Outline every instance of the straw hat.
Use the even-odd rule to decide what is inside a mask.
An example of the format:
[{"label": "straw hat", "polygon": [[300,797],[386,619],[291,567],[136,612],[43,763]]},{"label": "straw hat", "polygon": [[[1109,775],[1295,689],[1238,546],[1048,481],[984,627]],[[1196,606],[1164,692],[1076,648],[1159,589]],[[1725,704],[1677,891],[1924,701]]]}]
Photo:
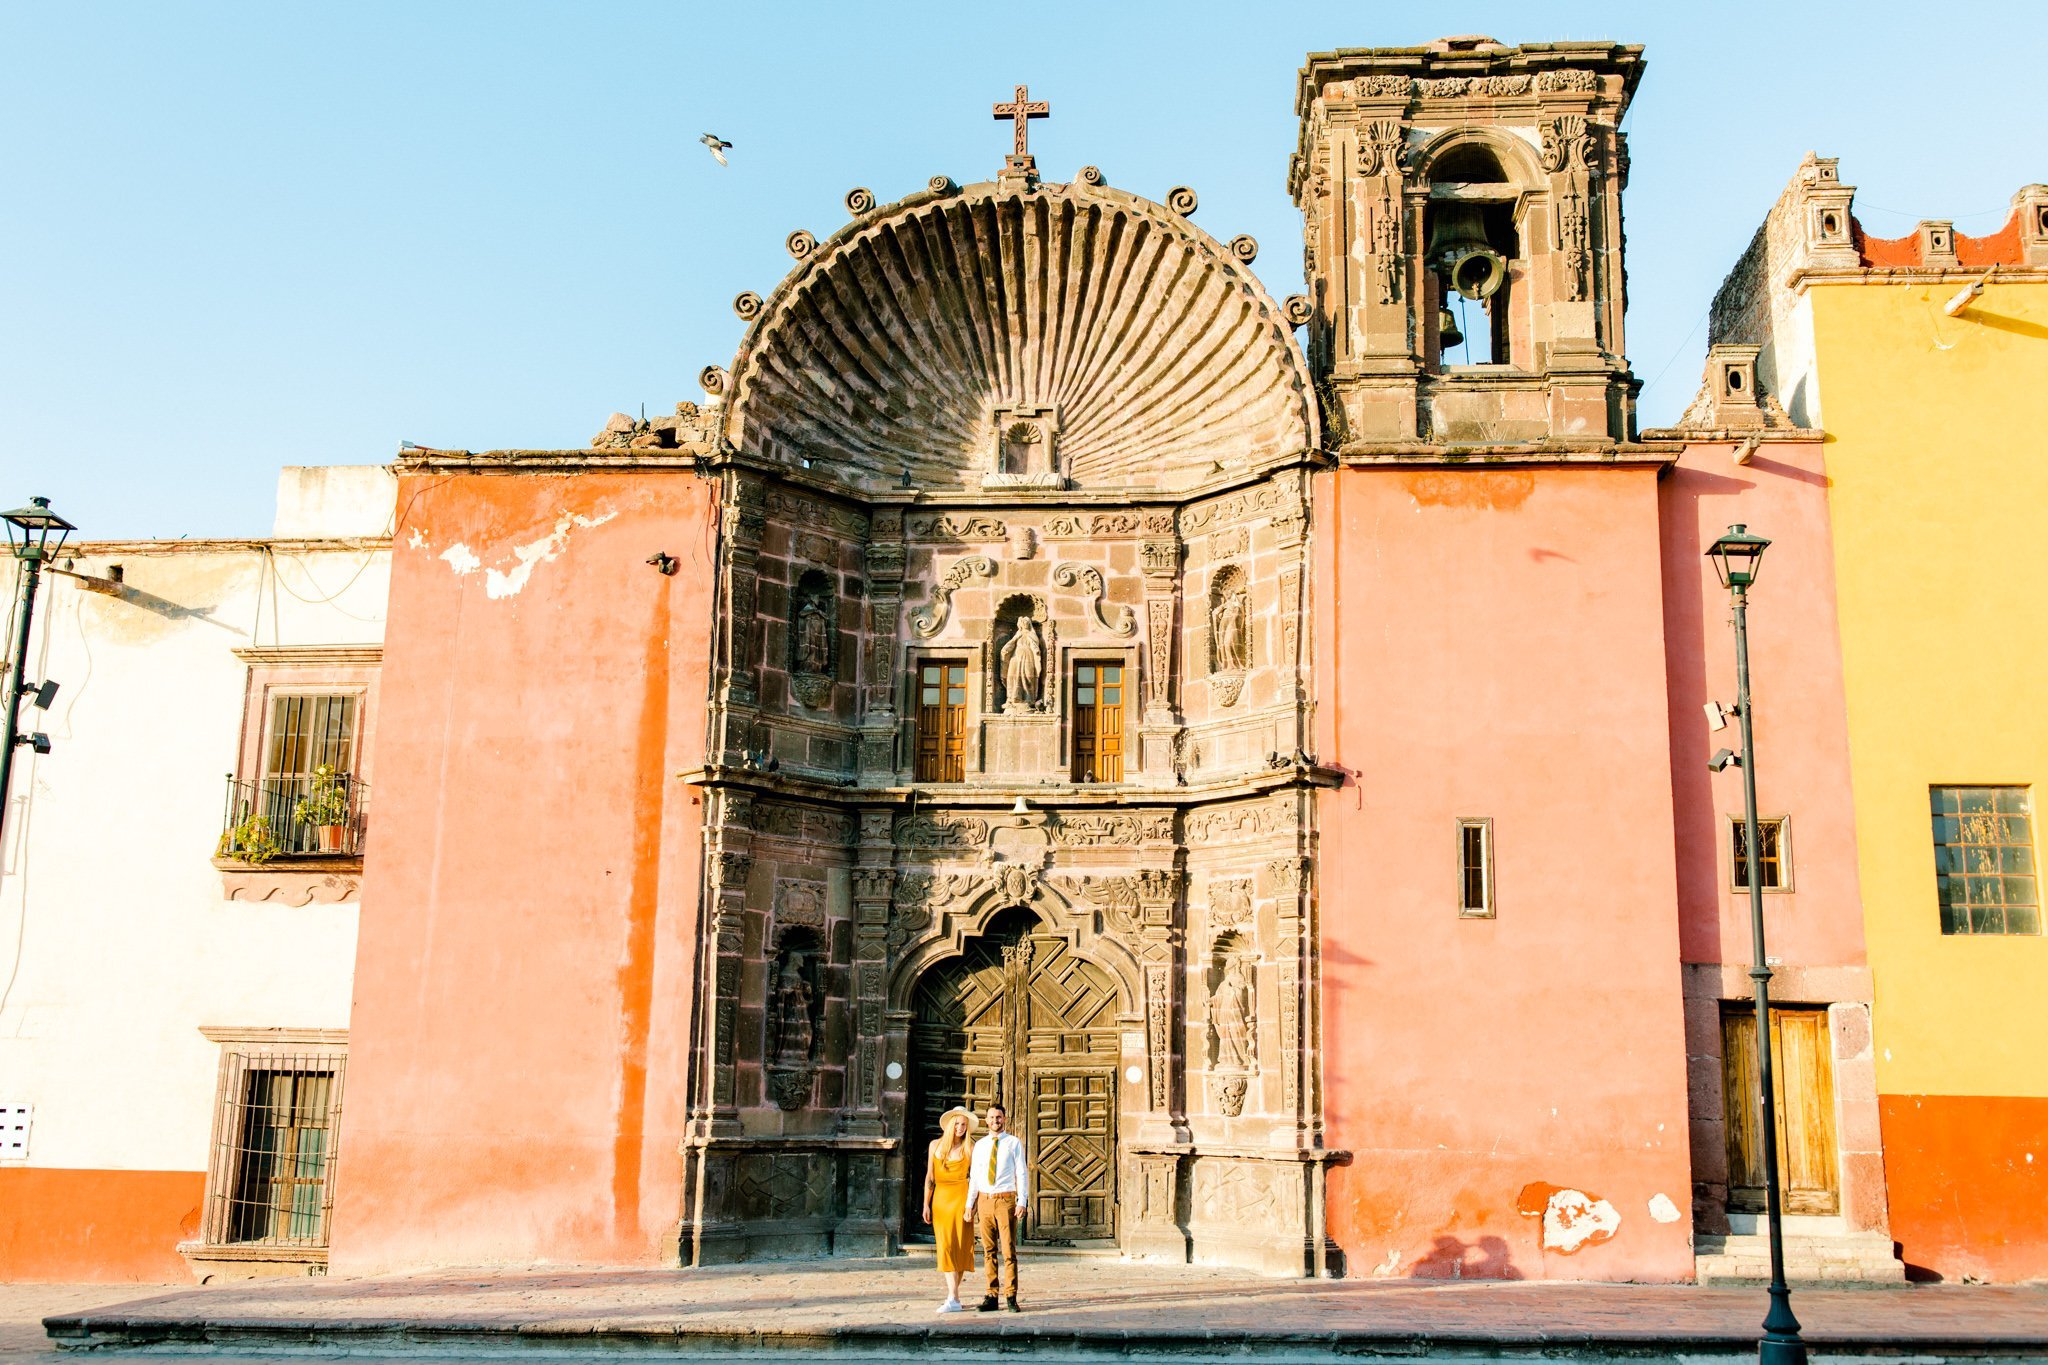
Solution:
[{"label": "straw hat", "polygon": [[974,1133],[979,1125],[973,1111],[961,1106],[955,1106],[941,1115],[938,1122],[939,1129],[942,1134],[949,1131],[952,1118],[957,1115],[967,1118],[967,1131],[970,1136]]}]

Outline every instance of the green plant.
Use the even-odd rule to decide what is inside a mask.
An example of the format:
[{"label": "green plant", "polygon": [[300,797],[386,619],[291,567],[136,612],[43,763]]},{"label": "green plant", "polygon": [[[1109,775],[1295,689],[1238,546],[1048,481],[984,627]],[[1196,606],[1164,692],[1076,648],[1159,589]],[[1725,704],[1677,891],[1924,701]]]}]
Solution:
[{"label": "green plant", "polygon": [[221,836],[217,850],[219,856],[230,857],[251,865],[260,865],[281,853],[284,846],[266,818],[255,814],[246,814]]},{"label": "green plant", "polygon": [[302,824],[317,826],[332,826],[345,824],[349,817],[347,778],[330,765],[322,764],[315,769],[308,792],[295,805],[294,818]]}]

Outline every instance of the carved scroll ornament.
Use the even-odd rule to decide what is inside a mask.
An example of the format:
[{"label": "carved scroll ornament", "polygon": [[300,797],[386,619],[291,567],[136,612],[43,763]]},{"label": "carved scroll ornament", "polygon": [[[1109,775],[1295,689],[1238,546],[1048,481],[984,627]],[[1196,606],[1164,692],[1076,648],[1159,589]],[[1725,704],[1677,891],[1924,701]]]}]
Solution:
[{"label": "carved scroll ornament", "polygon": [[960,559],[946,571],[933,591],[932,600],[928,605],[912,613],[911,620],[912,627],[920,637],[931,637],[943,629],[949,616],[952,594],[977,577],[993,577],[997,571],[995,561],[987,556],[975,555]]},{"label": "carved scroll ornament", "polygon": [[1106,586],[1102,574],[1093,566],[1062,563],[1053,568],[1053,581],[1059,586],[1069,588],[1078,587],[1089,595],[1091,614],[1100,628],[1110,634],[1127,637],[1137,633],[1136,613],[1130,606],[1118,604],[1115,608],[1117,615],[1114,622],[1106,615],[1104,597]]}]

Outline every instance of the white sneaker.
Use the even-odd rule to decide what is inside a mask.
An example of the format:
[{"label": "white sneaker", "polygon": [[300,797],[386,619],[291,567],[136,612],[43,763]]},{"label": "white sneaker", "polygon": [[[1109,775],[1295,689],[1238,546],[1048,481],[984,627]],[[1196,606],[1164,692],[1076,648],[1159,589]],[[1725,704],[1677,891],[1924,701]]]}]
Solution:
[{"label": "white sneaker", "polygon": [[963,1311],[963,1306],[957,1298],[949,1298],[936,1310],[940,1314],[956,1313]]}]

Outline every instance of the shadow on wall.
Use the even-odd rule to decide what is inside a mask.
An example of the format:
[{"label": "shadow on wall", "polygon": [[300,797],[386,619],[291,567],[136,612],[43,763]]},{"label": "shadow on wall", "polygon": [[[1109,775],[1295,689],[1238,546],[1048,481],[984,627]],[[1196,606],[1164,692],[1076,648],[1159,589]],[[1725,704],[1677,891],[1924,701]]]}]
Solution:
[{"label": "shadow on wall", "polygon": [[1486,1235],[1471,1243],[1446,1234],[1435,1238],[1430,1252],[1416,1261],[1410,1271],[1411,1277],[1431,1279],[1468,1279],[1519,1280],[1525,1277],[1514,1265],[1507,1243],[1500,1236]]}]

